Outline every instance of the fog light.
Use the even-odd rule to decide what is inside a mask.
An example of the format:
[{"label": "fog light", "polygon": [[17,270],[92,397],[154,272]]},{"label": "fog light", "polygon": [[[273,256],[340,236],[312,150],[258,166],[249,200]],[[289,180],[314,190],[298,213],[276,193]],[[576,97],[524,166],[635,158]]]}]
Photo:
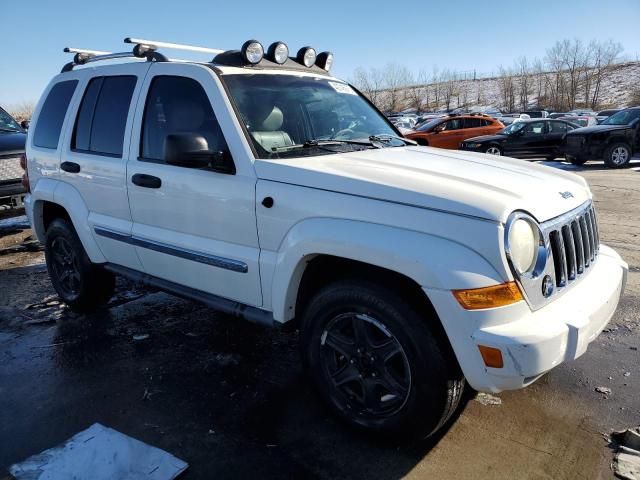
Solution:
[{"label": "fog light", "polygon": [[297,61],[301,63],[307,67],[311,67],[315,64],[316,58],[316,51],[311,47],[306,46],[300,49],[297,54]]},{"label": "fog light", "polygon": [[323,52],[317,55],[316,64],[321,68],[328,72],[330,69],[332,65],[333,61],[333,54],[330,52]]},{"label": "fog light", "polygon": [[243,44],[241,51],[242,56],[246,62],[251,64],[255,64],[259,63],[262,59],[264,55],[264,50],[262,44],[256,40],[249,40]]},{"label": "fog light", "polygon": [[288,48],[286,44],[282,42],[275,42],[269,46],[267,57],[276,63],[281,64],[285,63],[288,58],[289,54]]}]

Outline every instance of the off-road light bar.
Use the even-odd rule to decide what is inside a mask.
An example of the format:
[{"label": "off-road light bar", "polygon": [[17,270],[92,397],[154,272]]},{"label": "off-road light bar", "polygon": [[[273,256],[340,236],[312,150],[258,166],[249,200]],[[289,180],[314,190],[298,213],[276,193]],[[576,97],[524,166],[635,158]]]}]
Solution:
[{"label": "off-road light bar", "polygon": [[311,47],[307,46],[301,48],[298,52],[296,57],[298,62],[310,68],[315,64],[316,60],[316,51]]},{"label": "off-road light bar", "polygon": [[264,49],[262,45],[259,41],[251,39],[247,41],[242,45],[241,52],[243,58],[247,63],[251,64],[255,64],[259,63],[262,59],[264,55]]},{"label": "off-road light bar", "polygon": [[289,54],[289,50],[286,44],[282,42],[275,42],[270,45],[267,54],[267,58],[272,61],[279,64],[284,64],[288,58]]},{"label": "off-road light bar", "polygon": [[329,51],[318,54],[316,61],[316,65],[328,72],[331,68],[333,61],[333,54]]}]

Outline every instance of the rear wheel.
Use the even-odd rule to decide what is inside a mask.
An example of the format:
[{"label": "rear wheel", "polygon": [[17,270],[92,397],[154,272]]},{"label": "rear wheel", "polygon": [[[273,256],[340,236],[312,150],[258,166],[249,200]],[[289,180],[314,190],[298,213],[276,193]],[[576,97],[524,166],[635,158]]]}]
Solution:
[{"label": "rear wheel", "polygon": [[604,161],[607,166],[613,168],[620,168],[624,167],[628,165],[631,159],[631,148],[625,143],[615,143],[608,148],[605,153],[604,157]]},{"label": "rear wheel", "polygon": [[303,315],[301,346],[303,361],[323,398],[336,414],[353,426],[375,433],[398,434],[424,437],[434,433],[450,418],[461,398],[464,380],[449,346],[437,337],[427,325],[425,319],[394,292],[375,285],[354,281],[343,281],[329,285],[316,294]]},{"label": "rear wheel", "polygon": [[503,155],[502,149],[499,147],[495,145],[490,145],[485,151],[485,153],[499,156]]},{"label": "rear wheel", "polygon": [[59,218],[54,220],[47,229],[45,247],[45,257],[50,278],[54,288],[61,299],[71,308],[78,311],[86,311],[94,309],[108,302],[113,293],[115,283],[113,274],[91,263],[71,223],[67,220]]}]

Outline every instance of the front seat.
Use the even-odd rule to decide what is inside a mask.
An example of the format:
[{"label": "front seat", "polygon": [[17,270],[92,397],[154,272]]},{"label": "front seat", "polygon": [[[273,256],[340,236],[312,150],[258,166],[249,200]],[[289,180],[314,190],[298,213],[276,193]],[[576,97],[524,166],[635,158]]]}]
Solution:
[{"label": "front seat", "polygon": [[254,138],[265,150],[270,151],[276,148],[295,145],[286,131],[281,130],[283,123],[283,113],[279,107],[275,106],[267,116],[251,133]]}]

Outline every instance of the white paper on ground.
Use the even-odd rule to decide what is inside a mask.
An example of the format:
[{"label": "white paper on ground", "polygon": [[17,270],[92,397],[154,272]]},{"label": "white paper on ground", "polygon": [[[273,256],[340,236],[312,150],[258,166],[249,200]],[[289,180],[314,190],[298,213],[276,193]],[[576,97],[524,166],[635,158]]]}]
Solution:
[{"label": "white paper on ground", "polygon": [[119,479],[134,480],[167,480],[174,479],[188,467],[187,463],[160,449],[149,445],[97,423],[75,435],[64,443],[33,456],[20,463],[11,466],[10,473],[18,480],[90,479],[95,480]]}]

